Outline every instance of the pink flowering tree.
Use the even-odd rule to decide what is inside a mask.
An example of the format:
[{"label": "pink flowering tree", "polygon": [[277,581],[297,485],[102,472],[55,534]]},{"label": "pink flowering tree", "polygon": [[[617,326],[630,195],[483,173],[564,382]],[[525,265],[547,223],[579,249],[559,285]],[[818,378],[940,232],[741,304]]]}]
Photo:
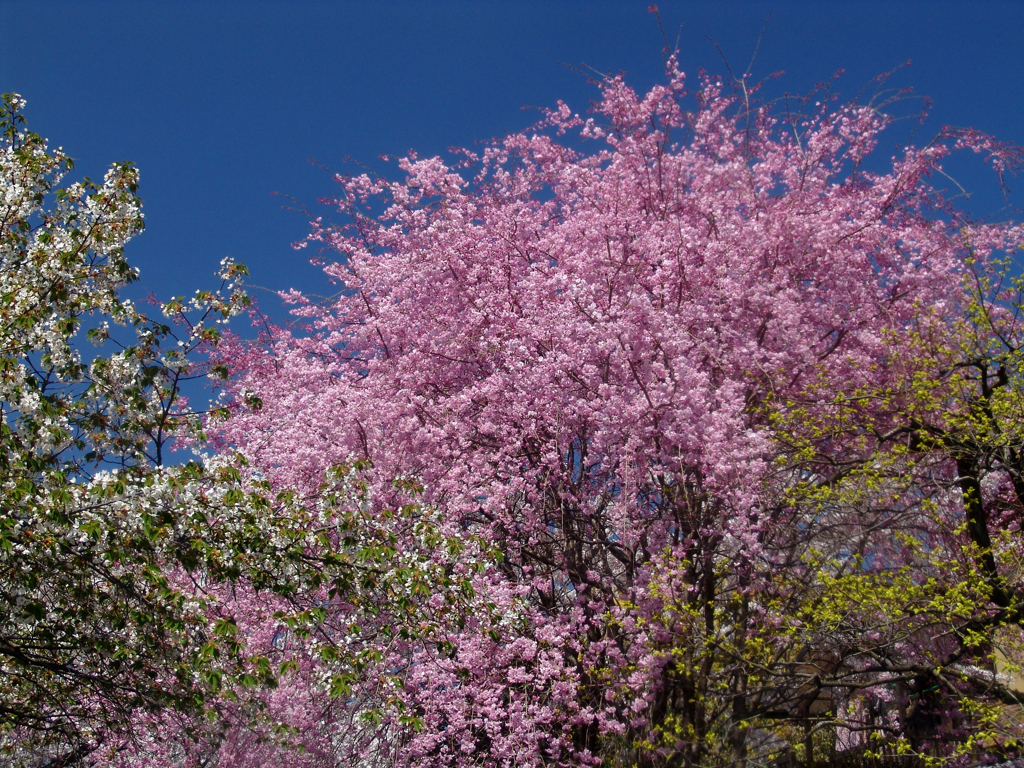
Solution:
[{"label": "pink flowering tree", "polygon": [[[906,148],[882,168],[871,154],[891,120],[873,106],[818,104],[797,115],[757,106],[707,76],[692,90],[670,60],[666,83],[638,95],[619,77],[606,79],[589,118],[560,105],[535,128],[445,161],[411,154],[398,162],[402,180],[339,176],[341,224],[312,223],[337,298],[321,304],[290,293],[298,325],[266,326],[255,344],[231,338],[218,348],[230,419],[206,425],[217,446],[244,456],[246,476],[302,503],[318,536],[308,552],[322,577],[291,596],[306,612],[291,620],[301,658],[287,686],[316,705],[302,716],[320,724],[314,752],[339,764],[432,766],[739,765],[794,750],[808,763],[869,742],[937,758],[1000,747],[1016,736],[993,728],[991,703],[1014,697],[992,662],[998,627],[1020,623],[1016,536],[1021,507],[1018,448],[1015,435],[1019,337],[1011,296],[970,288],[971,268],[983,276],[1024,241],[1019,228],[971,224],[929,182],[954,148],[980,150],[1001,174],[1015,161],[1014,151],[979,135],[947,132],[923,148]],[[1004,405],[981,427],[988,390]]]}]

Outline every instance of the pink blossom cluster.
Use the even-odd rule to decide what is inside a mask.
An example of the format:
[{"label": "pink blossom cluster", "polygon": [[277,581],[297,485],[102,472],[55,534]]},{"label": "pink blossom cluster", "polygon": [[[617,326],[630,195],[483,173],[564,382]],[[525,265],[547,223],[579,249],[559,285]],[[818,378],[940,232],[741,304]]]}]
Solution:
[{"label": "pink blossom cluster", "polygon": [[[342,649],[325,662],[311,654],[268,700],[268,709],[312,736],[310,765],[573,766],[635,760],[712,764],[716,737],[737,755],[751,748],[749,721],[809,713],[805,620],[787,610],[817,585],[814,551],[846,552],[862,513],[827,508],[812,514],[786,494],[817,476],[786,462],[773,412],[837,414],[840,397],[891,390],[903,363],[895,350],[911,328],[941,328],[961,311],[965,265],[1021,246],[1020,229],[968,223],[929,182],[953,147],[987,152],[1001,170],[1009,150],[967,131],[898,153],[883,173],[867,160],[891,120],[870,106],[820,106],[795,116],[750,104],[707,77],[692,91],[672,61],[664,84],[638,95],[620,77],[608,78],[589,117],[559,105],[537,126],[446,162],[412,154],[398,162],[403,180],[339,176],[341,226],[315,220],[310,238],[332,256],[324,270],[338,294],[325,303],[291,292],[295,327],[267,325],[256,344],[228,338],[216,353],[232,373],[224,388],[232,418],[207,426],[215,446],[244,455],[252,472],[315,503],[331,467],[363,460],[374,493],[360,503],[372,530],[388,531],[397,563],[408,555],[424,573],[442,574],[433,588],[401,595],[392,571],[375,604],[329,600],[320,642]],[[409,503],[436,520],[437,543],[477,537],[481,543],[454,555],[418,539],[412,519],[393,511]],[[869,571],[882,555],[913,559],[884,520],[873,528],[861,561]],[[737,662],[758,650],[797,671],[790,689]],[[836,463],[863,456],[861,435],[840,432],[817,446]],[[331,699],[317,681],[340,670],[352,672],[344,692]],[[849,662],[846,681],[862,688],[875,666]],[[897,488],[895,506],[918,509],[920,494]],[[894,427],[898,407],[874,415],[877,430]],[[346,660],[373,649],[375,661],[353,668]],[[421,487],[412,496],[391,487],[405,477]],[[893,649],[890,627],[879,629],[878,645]]]}]

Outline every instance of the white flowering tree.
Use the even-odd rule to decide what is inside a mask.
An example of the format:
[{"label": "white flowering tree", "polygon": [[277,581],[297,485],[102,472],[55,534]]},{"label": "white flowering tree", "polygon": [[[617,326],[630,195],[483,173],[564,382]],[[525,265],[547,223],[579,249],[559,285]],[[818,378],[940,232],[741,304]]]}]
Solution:
[{"label": "white flowering tree", "polygon": [[214,694],[230,679],[254,683],[270,673],[261,659],[244,658],[232,618],[204,595],[203,581],[237,579],[246,567],[246,542],[263,536],[253,516],[223,514],[228,506],[245,502],[232,473],[193,463],[165,468],[163,454],[170,438],[198,430],[198,414],[189,411],[180,391],[187,378],[206,374],[190,360],[198,349],[217,342],[216,321],[224,321],[248,302],[235,283],[245,269],[225,262],[220,289],[162,305],[154,320],[118,294],[137,275],[122,253],[125,243],[144,228],[134,166],[115,163],[100,184],[86,180],[58,188],[73,161],[25,128],[20,97],[6,94],[0,119],[0,529],[0,758],[18,764],[70,765],[118,740],[148,712],[169,710],[194,714],[209,711]]}]

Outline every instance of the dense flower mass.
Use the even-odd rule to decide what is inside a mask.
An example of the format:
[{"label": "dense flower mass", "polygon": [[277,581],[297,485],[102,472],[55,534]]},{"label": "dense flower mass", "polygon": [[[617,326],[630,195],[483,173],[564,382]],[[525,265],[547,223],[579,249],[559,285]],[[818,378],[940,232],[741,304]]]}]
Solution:
[{"label": "dense flower mass", "polygon": [[[122,247],[142,226],[135,168],[115,165],[102,185],[57,186],[71,162],[24,128],[20,98],[6,96],[0,159],[0,601],[0,761],[19,766],[533,768],[900,763],[986,764],[1021,750],[1024,466],[1024,285],[1012,260],[1024,244],[1020,226],[971,222],[932,183],[953,150],[979,151],[1001,176],[1019,166],[1020,152],[973,131],[948,130],[883,162],[873,153],[891,120],[878,106],[807,101],[782,112],[706,76],[692,90],[670,57],[665,82],[644,95],[609,77],[588,117],[560,105],[533,128],[445,161],[410,155],[398,161],[401,181],[339,176],[341,225],[313,221],[311,236],[337,295],[321,304],[292,291],[293,325],[274,325],[258,315],[259,339],[222,338],[208,320],[225,320],[245,307],[240,266],[224,263],[222,289],[161,305],[162,319],[148,318],[118,293],[134,276]],[[203,415],[189,410],[181,385],[207,372],[218,381],[219,402]],[[166,468],[163,449],[172,438],[191,446],[203,460]]]},{"label": "dense flower mass", "polygon": [[[794,751],[833,758],[870,745],[940,758],[1004,750],[1019,736],[998,708],[1016,696],[991,661],[1016,638],[1021,586],[1016,540],[1022,498],[1018,302],[990,280],[1024,240],[1019,227],[970,223],[929,183],[952,149],[982,151],[1001,174],[1017,162],[1016,151],[973,132],[945,132],[925,147],[903,149],[883,171],[870,156],[890,118],[872,106],[818,104],[797,115],[755,106],[708,77],[693,91],[671,61],[666,83],[641,96],[613,77],[587,119],[560,105],[536,128],[444,162],[411,155],[399,161],[403,181],[339,177],[342,226],[315,221],[310,239],[337,254],[324,268],[339,297],[323,304],[290,293],[302,331],[266,326],[258,344],[231,339],[218,349],[231,419],[209,426],[215,445],[241,453],[255,477],[321,506],[338,497],[330,468],[360,462],[361,514],[389,545],[362,585],[296,597],[321,607],[315,642],[331,647],[321,672],[345,683],[316,709],[326,764],[437,766],[738,765]],[[342,552],[354,544],[330,526],[323,539]],[[292,683],[311,686],[312,665]]]}]

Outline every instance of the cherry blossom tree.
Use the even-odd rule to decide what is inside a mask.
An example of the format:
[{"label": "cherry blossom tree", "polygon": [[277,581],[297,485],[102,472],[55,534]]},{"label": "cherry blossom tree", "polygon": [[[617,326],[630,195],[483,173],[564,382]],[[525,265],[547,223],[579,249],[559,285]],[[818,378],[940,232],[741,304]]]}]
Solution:
[{"label": "cherry blossom tree", "polygon": [[[206,424],[216,446],[244,457],[247,476],[315,511],[316,541],[307,552],[324,576],[290,598],[308,606],[292,695],[320,703],[294,727],[321,726],[316,747],[326,764],[437,766],[744,765],[792,752],[809,764],[862,743],[938,758],[1004,749],[1020,735],[991,727],[998,701],[1015,699],[992,663],[997,636],[1019,623],[1019,332],[1012,295],[971,288],[972,274],[990,276],[1024,241],[1019,227],[972,224],[931,183],[951,150],[978,150],[1000,175],[1016,163],[1017,151],[972,132],[945,131],[923,148],[906,147],[885,164],[872,154],[891,120],[879,106],[804,101],[789,109],[754,104],[745,82],[732,91],[711,76],[691,90],[672,59],[665,82],[641,96],[620,77],[607,78],[589,118],[560,105],[537,126],[446,162],[413,154],[397,161],[403,180],[339,176],[341,224],[314,220],[312,234],[337,297],[324,303],[289,293],[299,325],[264,325],[258,343],[229,338],[217,350],[230,418]],[[334,564],[362,562],[362,581]]]},{"label": "cherry blossom tree", "polygon": [[199,717],[219,708],[218,692],[272,679],[267,660],[244,655],[231,607],[204,585],[234,584],[245,573],[247,585],[288,589],[288,544],[260,514],[262,498],[245,494],[237,470],[215,460],[166,466],[164,453],[174,435],[201,440],[201,414],[189,409],[181,390],[186,381],[206,374],[195,355],[219,338],[218,324],[238,312],[248,301],[236,284],[244,268],[224,262],[221,289],[162,304],[150,318],[118,292],[138,274],[125,260],[124,245],[143,228],[136,169],[129,164],[114,165],[99,184],[87,180],[58,188],[73,162],[25,127],[22,98],[7,93],[0,119],[0,490],[0,748],[4,765],[70,765],[120,749],[146,717],[171,710]]}]

